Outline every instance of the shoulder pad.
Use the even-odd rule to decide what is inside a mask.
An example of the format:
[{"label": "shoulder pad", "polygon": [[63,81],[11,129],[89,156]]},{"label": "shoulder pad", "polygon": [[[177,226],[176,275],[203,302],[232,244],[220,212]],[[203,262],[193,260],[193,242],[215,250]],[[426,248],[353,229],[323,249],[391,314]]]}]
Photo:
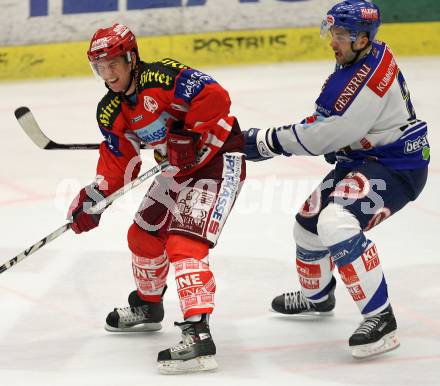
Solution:
[{"label": "shoulder pad", "polygon": [[142,65],[140,69],[138,80],[138,87],[139,91],[149,88],[159,88],[167,90],[172,90],[174,86],[176,78],[180,71],[181,70],[165,66],[160,62],[155,62]]},{"label": "shoulder pad", "polygon": [[189,69],[190,67],[183,64],[177,61],[170,58],[165,58],[159,61],[163,66],[174,68],[180,70],[185,69]]},{"label": "shoulder pad", "polygon": [[373,45],[374,55],[376,52],[377,60],[375,71],[368,83],[368,87],[375,93],[382,98],[391,86],[399,71],[398,66],[390,49],[384,43],[382,48],[384,49],[380,52]]},{"label": "shoulder pad", "polygon": [[116,118],[121,110],[121,98],[113,92],[109,91],[102,99],[99,103],[97,109],[97,119],[99,126],[103,126],[110,131]]},{"label": "shoulder pad", "polygon": [[326,81],[316,102],[316,110],[325,117],[336,115],[342,116],[356,98],[368,81],[374,71],[374,67],[368,56],[367,58],[347,67],[341,68],[332,73]]}]

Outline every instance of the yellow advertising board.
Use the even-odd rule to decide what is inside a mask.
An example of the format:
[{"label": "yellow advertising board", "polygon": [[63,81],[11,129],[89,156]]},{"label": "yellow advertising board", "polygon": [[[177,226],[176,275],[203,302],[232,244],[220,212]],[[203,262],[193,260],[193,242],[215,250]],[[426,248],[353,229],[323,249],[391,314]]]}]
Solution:
[{"label": "yellow advertising board", "polygon": [[[218,66],[259,63],[267,63],[306,60],[323,60],[333,58],[327,41],[320,38],[318,28],[273,29],[220,32],[138,38],[139,50],[144,61],[154,61],[166,57],[170,57],[194,67]],[[50,44],[8,47],[0,48],[0,81],[56,77],[66,77],[90,75],[86,54],[88,42],[70,42]],[[415,56],[440,55],[440,22],[388,24],[382,25],[377,39],[386,41],[397,56]]]}]

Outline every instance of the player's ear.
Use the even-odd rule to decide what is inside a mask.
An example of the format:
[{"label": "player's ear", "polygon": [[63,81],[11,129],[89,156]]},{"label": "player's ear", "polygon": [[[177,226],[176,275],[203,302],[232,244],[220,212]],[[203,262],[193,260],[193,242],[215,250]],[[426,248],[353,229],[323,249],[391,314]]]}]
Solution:
[{"label": "player's ear", "polygon": [[133,69],[136,65],[137,63],[137,56],[135,52],[133,51],[131,51],[130,56],[131,54],[131,58],[133,65]]},{"label": "player's ear", "polygon": [[357,49],[363,50],[364,49],[368,46],[369,42],[369,39],[367,34],[365,33],[359,33],[359,34],[356,39],[356,43]]},{"label": "player's ear", "polygon": [[369,37],[367,33],[365,33],[364,35],[363,33],[362,40],[362,44],[363,48],[364,48],[368,46],[370,42]]}]

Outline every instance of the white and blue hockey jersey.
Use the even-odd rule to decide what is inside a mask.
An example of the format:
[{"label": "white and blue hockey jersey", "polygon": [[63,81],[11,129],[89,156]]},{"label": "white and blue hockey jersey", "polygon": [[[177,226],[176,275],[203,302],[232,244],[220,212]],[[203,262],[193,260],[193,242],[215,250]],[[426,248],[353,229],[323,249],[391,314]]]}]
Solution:
[{"label": "white and blue hockey jersey", "polygon": [[340,68],[330,75],[323,87],[321,93],[316,101],[316,110],[314,115],[297,124],[280,127],[272,132],[271,138],[275,147],[283,150],[283,154],[306,155],[317,155],[335,152],[339,164],[350,168],[368,159],[375,160],[393,169],[416,169],[425,167],[429,161],[429,144],[427,138],[427,123],[417,119],[405,80],[395,60],[391,51],[385,43],[375,41],[367,55],[352,65]]}]

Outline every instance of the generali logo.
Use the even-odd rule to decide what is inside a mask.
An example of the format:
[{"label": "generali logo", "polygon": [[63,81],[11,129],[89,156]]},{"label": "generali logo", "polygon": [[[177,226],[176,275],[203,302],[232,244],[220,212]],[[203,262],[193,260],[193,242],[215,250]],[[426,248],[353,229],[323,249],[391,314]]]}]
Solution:
[{"label": "generali logo", "polygon": [[357,71],[357,73],[353,77],[348,83],[340,95],[335,103],[334,107],[336,111],[341,112],[346,108],[360,87],[368,76],[372,69],[372,68],[365,64]]}]

